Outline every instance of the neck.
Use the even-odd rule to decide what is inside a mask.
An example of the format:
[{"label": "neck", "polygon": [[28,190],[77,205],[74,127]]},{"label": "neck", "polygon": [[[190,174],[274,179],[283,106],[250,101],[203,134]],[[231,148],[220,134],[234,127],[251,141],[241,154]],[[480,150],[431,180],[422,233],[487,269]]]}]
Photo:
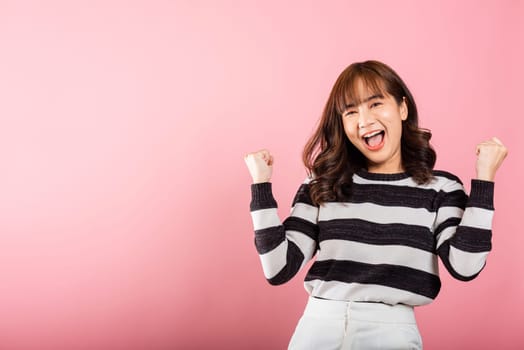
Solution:
[{"label": "neck", "polygon": [[368,164],[367,171],[373,173],[382,173],[386,174],[401,173],[405,171],[404,166],[403,168],[402,163],[400,160],[396,162],[392,162],[384,164],[384,163],[380,164],[376,164],[369,162]]}]

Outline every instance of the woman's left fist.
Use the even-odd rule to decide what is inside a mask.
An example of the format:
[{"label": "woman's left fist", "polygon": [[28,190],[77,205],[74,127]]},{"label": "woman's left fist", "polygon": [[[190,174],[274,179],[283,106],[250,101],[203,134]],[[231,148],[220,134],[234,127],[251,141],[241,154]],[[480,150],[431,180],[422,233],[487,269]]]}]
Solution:
[{"label": "woman's left fist", "polygon": [[477,159],[476,163],[477,179],[489,181],[494,181],[495,173],[502,163],[508,153],[507,149],[497,137],[493,137],[492,139],[479,143],[476,148]]}]

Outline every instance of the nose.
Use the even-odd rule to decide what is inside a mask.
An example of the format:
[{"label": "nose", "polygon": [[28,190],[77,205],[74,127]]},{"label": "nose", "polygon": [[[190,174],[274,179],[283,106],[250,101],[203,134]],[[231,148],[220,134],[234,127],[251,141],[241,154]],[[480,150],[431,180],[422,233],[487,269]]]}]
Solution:
[{"label": "nose", "polygon": [[370,111],[366,109],[361,109],[360,114],[359,112],[358,127],[361,129],[368,127],[375,123],[375,120]]}]

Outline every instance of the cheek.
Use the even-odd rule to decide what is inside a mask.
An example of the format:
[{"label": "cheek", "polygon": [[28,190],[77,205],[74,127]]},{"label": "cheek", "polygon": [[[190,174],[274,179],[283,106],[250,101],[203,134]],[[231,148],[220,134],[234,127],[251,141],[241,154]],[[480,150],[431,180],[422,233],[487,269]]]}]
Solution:
[{"label": "cheek", "polygon": [[399,114],[392,114],[385,116],[382,120],[382,124],[388,129],[388,133],[392,135],[400,135],[402,130],[402,121]]},{"label": "cheek", "polygon": [[344,127],[344,131],[346,135],[353,144],[354,142],[354,141],[358,140],[358,135],[356,126],[349,122],[345,122],[343,125]]},{"label": "cheek", "polygon": [[390,126],[389,125],[390,130],[396,134],[400,135],[402,130],[402,122],[399,118],[398,120],[395,120],[391,121]]}]

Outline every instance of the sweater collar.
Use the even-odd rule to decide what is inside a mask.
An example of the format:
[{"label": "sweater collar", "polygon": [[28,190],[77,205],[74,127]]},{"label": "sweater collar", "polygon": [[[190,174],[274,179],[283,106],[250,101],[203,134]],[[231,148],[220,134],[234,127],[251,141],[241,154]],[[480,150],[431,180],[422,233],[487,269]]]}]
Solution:
[{"label": "sweater collar", "polygon": [[356,172],[357,175],[361,177],[369,180],[384,181],[392,181],[405,179],[411,176],[407,172],[393,173],[375,173],[369,172],[365,169],[361,169]]}]

